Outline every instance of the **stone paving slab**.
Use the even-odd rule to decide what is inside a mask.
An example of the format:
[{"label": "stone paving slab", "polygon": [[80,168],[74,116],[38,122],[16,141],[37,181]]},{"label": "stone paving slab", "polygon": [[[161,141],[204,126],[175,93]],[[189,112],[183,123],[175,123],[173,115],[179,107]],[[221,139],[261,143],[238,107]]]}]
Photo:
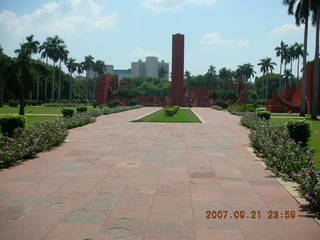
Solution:
[{"label": "stone paving slab", "polygon": [[[12,168],[0,171],[0,240],[24,239],[85,240],[91,239],[102,240],[142,240],[172,239],[191,240],[219,239],[224,240],[256,240],[319,239],[320,227],[301,207],[290,195],[247,149],[249,145],[248,130],[239,125],[239,117],[207,108],[198,108],[192,109],[206,122],[202,124],[150,123],[133,123],[129,121],[154,111],[159,108],[142,108],[125,112],[99,117],[97,122],[83,127],[71,130],[66,142],[61,146]],[[283,212],[287,210],[296,212],[297,217],[293,219],[267,219],[268,210]],[[261,219],[234,219],[233,211],[246,211],[248,216],[253,211],[261,211]],[[207,211],[230,211],[225,219],[206,219]]]}]

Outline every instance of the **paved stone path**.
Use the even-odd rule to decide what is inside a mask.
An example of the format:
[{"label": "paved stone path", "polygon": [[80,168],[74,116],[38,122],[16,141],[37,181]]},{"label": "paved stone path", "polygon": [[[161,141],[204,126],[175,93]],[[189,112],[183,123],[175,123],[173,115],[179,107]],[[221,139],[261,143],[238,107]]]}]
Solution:
[{"label": "paved stone path", "polygon": [[[244,240],[267,240],[320,239],[320,226],[303,211],[296,202],[287,192],[246,149],[248,145],[248,130],[239,125],[239,118],[224,112],[201,108],[195,109],[207,124],[139,123],[130,123],[134,119],[157,108],[143,108],[126,112],[100,117],[96,123],[72,130],[65,144],[49,152],[40,154],[38,158],[0,172],[0,240],[28,239],[79,240],[89,239],[102,240],[134,240],[138,239],[153,240],[157,239],[170,240]],[[261,219],[233,219],[229,213],[226,219],[206,219],[206,210],[246,211],[248,217],[252,211],[261,211]],[[297,217],[293,219],[267,220],[267,210],[296,211]]]}]

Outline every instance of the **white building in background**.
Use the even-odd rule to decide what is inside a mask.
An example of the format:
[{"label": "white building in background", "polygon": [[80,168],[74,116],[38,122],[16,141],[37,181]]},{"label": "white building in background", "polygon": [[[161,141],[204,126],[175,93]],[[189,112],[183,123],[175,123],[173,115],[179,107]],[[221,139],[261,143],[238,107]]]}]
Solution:
[{"label": "white building in background", "polygon": [[132,62],[131,65],[132,78],[136,78],[141,76],[145,76],[145,63],[141,60],[137,61],[139,62]]},{"label": "white building in background", "polygon": [[159,73],[162,68],[165,73],[165,79],[169,79],[169,64],[164,61],[158,62],[158,58],[157,57],[149,56],[151,57],[146,57],[146,61],[144,63],[141,59],[137,62],[132,62],[131,65],[132,78],[142,77],[146,77],[159,78]]},{"label": "white building in background", "polygon": [[145,77],[156,78],[158,78],[158,58],[156,57],[146,57],[145,68]]},{"label": "white building in background", "polygon": [[[164,61],[159,62],[157,57],[151,56],[147,57],[145,63],[141,60],[134,62],[131,63],[131,69],[124,69],[126,70],[118,69],[114,69],[114,65],[106,65],[106,74],[110,74],[117,75],[119,80],[121,80],[125,78],[132,78],[145,77],[158,78],[162,77],[159,74],[160,71],[164,71],[165,75],[165,79],[169,80],[169,64]],[[89,70],[86,74],[87,79],[88,78],[93,78],[97,76],[97,75],[93,70]]]}]

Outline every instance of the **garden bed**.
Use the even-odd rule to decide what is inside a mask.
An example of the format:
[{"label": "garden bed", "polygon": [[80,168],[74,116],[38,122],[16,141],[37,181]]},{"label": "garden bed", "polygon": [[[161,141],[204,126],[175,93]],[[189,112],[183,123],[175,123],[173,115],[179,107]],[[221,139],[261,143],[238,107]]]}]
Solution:
[{"label": "garden bed", "polygon": [[149,115],[140,119],[133,121],[136,122],[164,122],[183,123],[201,123],[201,122],[197,116],[193,113],[191,109],[179,109],[177,113],[172,116],[166,116],[165,111],[166,110],[162,109]]}]

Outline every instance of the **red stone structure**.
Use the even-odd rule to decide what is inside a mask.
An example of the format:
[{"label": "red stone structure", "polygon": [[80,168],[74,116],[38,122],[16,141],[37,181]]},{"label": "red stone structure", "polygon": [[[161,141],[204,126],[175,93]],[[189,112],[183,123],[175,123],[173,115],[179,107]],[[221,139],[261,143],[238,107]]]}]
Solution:
[{"label": "red stone structure", "polygon": [[100,104],[107,104],[113,97],[114,99],[114,92],[118,87],[118,78],[113,76],[109,74],[107,75],[103,75],[99,81],[97,82],[96,99]]},{"label": "red stone structure", "polygon": [[184,35],[182,34],[176,34],[172,36],[172,87],[171,91],[172,103],[174,105],[184,106],[185,105],[184,100],[184,50]]},{"label": "red stone structure", "polygon": [[[174,105],[194,107],[210,107],[212,104],[208,98],[209,91],[217,90],[215,88],[199,87],[184,87],[184,34],[176,34],[172,36],[172,86],[170,90],[169,96],[162,97],[158,96],[140,96],[135,98],[139,104],[146,106],[161,106]],[[117,78],[110,75],[104,75],[97,83],[96,99],[101,104],[107,104],[114,96],[114,92],[118,87],[123,88],[127,88],[128,86],[127,82],[121,81],[119,84]],[[229,89],[232,89],[238,92],[239,98],[231,102],[231,104],[246,104],[248,95],[246,83],[234,83],[230,84]]]},{"label": "red stone structure", "polygon": [[[273,98],[267,101],[267,110],[274,113],[286,113],[290,112],[297,113],[300,111],[301,101],[301,93],[302,83],[300,80],[297,88],[287,88],[281,89],[281,94],[279,95],[277,89],[273,90]],[[313,88],[313,76],[314,62],[307,63],[307,89],[305,102],[306,106],[306,113],[311,113],[312,108]],[[320,98],[318,98],[318,112],[320,112]],[[319,93],[320,91],[320,83],[319,85]],[[318,81],[320,82],[320,78]]]}]

